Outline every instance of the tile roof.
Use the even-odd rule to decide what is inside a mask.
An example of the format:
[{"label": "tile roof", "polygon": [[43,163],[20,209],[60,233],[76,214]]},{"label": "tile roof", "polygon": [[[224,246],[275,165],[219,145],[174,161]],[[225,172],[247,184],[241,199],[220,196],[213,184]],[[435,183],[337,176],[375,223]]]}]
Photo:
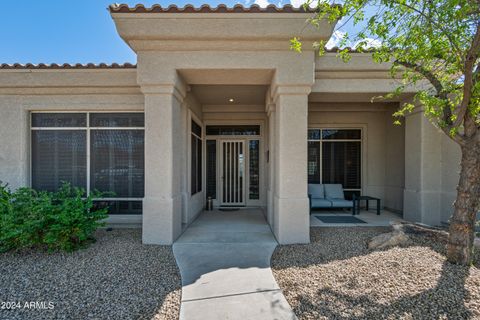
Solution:
[{"label": "tile roof", "polygon": [[269,5],[263,8],[255,4],[246,8],[242,4],[237,4],[232,7],[228,7],[224,4],[221,4],[216,7],[210,7],[209,5],[205,4],[197,8],[190,4],[183,7],[178,7],[175,5],[170,5],[167,7],[163,7],[159,4],[155,4],[150,7],[146,7],[142,4],[138,4],[130,8],[128,4],[113,4],[109,6],[110,13],[313,13],[317,9],[308,7],[306,11],[304,7],[296,8],[288,4],[282,7],[278,7],[272,4]]},{"label": "tile roof", "polygon": [[376,51],[378,49],[374,47],[370,47],[363,49],[354,48],[350,47],[346,47],[342,48],[335,46],[336,47],[326,48],[325,47],[325,52],[336,53],[338,53],[346,49],[348,53],[372,53]]},{"label": "tile roof", "polygon": [[79,63],[75,64],[67,64],[69,63],[61,64],[55,64],[57,63],[50,64],[46,64],[42,63],[38,64],[26,63],[28,64],[22,64],[18,63],[10,64],[2,63],[4,64],[0,64],[0,70],[11,69],[121,69],[136,68],[136,64],[126,63],[120,64],[116,63],[110,64],[103,63],[97,64],[92,63],[82,64]]}]

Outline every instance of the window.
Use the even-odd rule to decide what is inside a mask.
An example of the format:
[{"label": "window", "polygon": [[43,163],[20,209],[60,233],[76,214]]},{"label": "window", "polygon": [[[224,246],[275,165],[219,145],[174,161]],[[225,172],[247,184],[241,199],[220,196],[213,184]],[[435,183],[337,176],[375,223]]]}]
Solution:
[{"label": "window", "polygon": [[207,140],[206,143],[206,183],[207,197],[211,197],[212,199],[216,199],[217,185],[216,186],[217,168],[217,144],[216,140]]},{"label": "window", "polygon": [[308,183],[331,183],[342,184],[348,199],[353,194],[360,195],[361,187],[361,129],[308,129]]},{"label": "window", "polygon": [[90,151],[91,155],[90,168],[90,189],[115,193],[112,197],[135,198],[141,198],[144,194],[144,134],[143,130],[96,130],[91,130],[90,143]]},{"label": "window", "polygon": [[86,189],[87,183],[86,174],[87,176],[86,149],[86,130],[34,130],[32,133],[31,145],[32,143],[32,187],[39,190],[54,191],[58,189],[63,181],[69,183],[73,186]]},{"label": "window", "polygon": [[69,128],[82,127],[82,128],[87,126],[87,115],[84,113],[32,113],[32,122],[31,126],[38,128]]},{"label": "window", "polygon": [[260,140],[250,140],[249,143],[249,199],[256,200],[260,198],[260,166]]},{"label": "window", "polygon": [[192,120],[191,123],[191,195],[194,195],[202,190],[202,130],[201,126]]},{"label": "window", "polygon": [[310,183],[314,183],[319,184],[320,182],[320,143],[317,141],[308,141],[308,182]]},{"label": "window", "polygon": [[260,125],[210,125],[206,127],[206,136],[213,135],[260,135]]},{"label": "window", "polygon": [[96,201],[96,206],[109,206],[109,214],[142,214],[142,199],[144,195],[144,113],[32,113],[31,121],[32,129],[32,187],[38,190],[55,191],[60,185],[64,181],[85,189],[87,193],[96,190],[107,193],[106,197],[100,201]]}]

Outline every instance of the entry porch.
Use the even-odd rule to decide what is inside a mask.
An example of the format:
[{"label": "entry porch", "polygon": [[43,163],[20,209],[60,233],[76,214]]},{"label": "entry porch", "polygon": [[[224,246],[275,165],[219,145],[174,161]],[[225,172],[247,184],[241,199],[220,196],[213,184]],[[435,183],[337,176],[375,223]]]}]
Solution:
[{"label": "entry porch", "polygon": [[[436,163],[428,150],[424,150],[424,143],[434,131],[419,122],[418,113],[406,120],[406,125],[420,129],[415,136],[410,136],[404,126],[393,126],[392,114],[402,101],[409,101],[413,88],[397,100],[371,103],[372,97],[390,92],[397,87],[390,77],[388,64],[375,65],[368,54],[356,54],[348,64],[341,63],[333,52],[319,58],[311,45],[299,54],[289,49],[289,41],[301,28],[304,44],[329,39],[333,26],[326,20],[318,28],[304,27],[308,12],[280,12],[262,15],[254,13],[214,13],[192,17],[197,13],[144,13],[133,11],[112,13],[119,34],[138,55],[136,80],[144,99],[145,127],[145,192],[143,200],[143,242],[155,244],[172,244],[205,207],[210,197],[214,207],[254,207],[264,209],[268,223],[277,241],[282,244],[309,242],[310,215],[307,187],[309,183],[342,184],[347,198],[357,194],[381,198],[383,207],[396,212],[404,211],[404,195],[411,220],[427,221],[426,206],[431,195],[429,188],[438,185],[427,170],[416,172],[416,162]],[[224,28],[210,28],[214,23],[221,23]],[[163,30],[176,30],[166,35]],[[192,40],[192,29],[197,33]]]}]

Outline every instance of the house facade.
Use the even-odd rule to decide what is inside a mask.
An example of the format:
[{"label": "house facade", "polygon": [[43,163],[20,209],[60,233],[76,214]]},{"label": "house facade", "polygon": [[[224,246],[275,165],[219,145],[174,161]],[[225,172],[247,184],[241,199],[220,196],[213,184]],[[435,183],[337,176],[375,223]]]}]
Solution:
[{"label": "house facade", "polygon": [[[98,204],[110,206],[109,224],[142,225],[144,243],[171,244],[204,208],[209,198],[215,207],[261,207],[279,243],[309,243],[309,205],[307,191],[307,183],[341,183],[347,196],[358,194],[379,197],[383,208],[403,214],[403,219],[435,225],[445,224],[451,214],[458,174],[459,149],[424,118],[420,106],[406,117],[402,126],[394,125],[392,115],[401,103],[412,99],[413,87],[396,100],[370,102],[372,98],[393,91],[400,82],[389,75],[389,64],[373,64],[370,53],[353,53],[348,64],[337,58],[334,50],[321,57],[312,49],[313,42],[330,38],[334,26],[325,21],[316,28],[305,22],[314,13],[286,6],[282,8],[236,7],[152,7],[117,5],[109,8],[120,37],[137,53],[137,64],[89,65],[0,65],[0,180],[14,188],[28,186],[43,190],[55,190],[63,180],[85,189],[109,192]],[[289,39],[298,35],[305,45],[302,54],[290,50]]]}]

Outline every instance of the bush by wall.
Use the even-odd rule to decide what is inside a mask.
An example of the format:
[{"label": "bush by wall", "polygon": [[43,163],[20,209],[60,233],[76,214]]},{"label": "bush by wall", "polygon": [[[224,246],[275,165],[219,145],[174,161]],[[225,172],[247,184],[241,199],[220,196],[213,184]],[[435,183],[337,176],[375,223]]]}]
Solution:
[{"label": "bush by wall", "polygon": [[85,191],[79,188],[75,188],[65,182],[57,192],[39,192],[29,188],[20,188],[13,192],[5,185],[0,183],[0,252],[31,247],[45,248],[50,251],[58,250],[71,251],[84,247],[94,240],[92,236],[94,231],[99,227],[104,225],[103,219],[107,217],[108,208],[95,208],[92,201],[102,195],[94,194],[85,197]]}]

